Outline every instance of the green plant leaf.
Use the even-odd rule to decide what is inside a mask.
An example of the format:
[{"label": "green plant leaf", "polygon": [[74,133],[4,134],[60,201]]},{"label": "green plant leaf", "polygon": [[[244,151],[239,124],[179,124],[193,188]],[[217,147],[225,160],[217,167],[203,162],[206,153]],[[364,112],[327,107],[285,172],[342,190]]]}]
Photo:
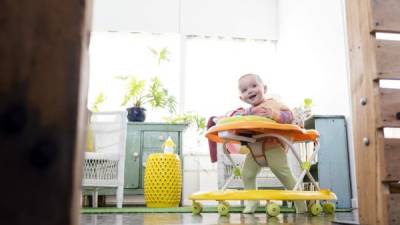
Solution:
[{"label": "green plant leaf", "polygon": [[125,96],[124,94],[123,103],[122,101],[121,106],[123,106],[127,105],[128,101],[129,103],[130,97],[127,93]]},{"label": "green plant leaf", "polygon": [[168,90],[164,88],[159,77],[156,77],[152,78],[151,83],[149,87],[149,91],[145,98],[149,99],[149,101],[148,101],[153,108],[163,108],[167,107],[170,113],[174,113],[176,109],[176,102],[175,97],[169,95]]},{"label": "green plant leaf", "polygon": [[168,55],[169,57],[169,52],[167,48],[163,48],[160,52],[159,55],[159,59],[158,61],[160,65],[161,61],[169,61]]},{"label": "green plant leaf", "polygon": [[305,98],[304,101],[304,105],[307,109],[308,108],[312,107],[313,102],[311,98]]},{"label": "green plant leaf", "polygon": [[158,65],[160,65],[162,61],[169,61],[169,58],[168,57],[170,53],[167,47],[165,47],[159,51],[157,51],[157,50],[153,48],[149,48],[150,52],[156,57]]},{"label": "green plant leaf", "polygon": [[120,76],[120,78],[126,82],[126,89],[123,101],[122,100],[121,106],[125,106],[130,102],[132,101],[132,105],[136,107],[141,107],[145,102],[145,98],[143,98],[143,96],[145,89],[145,84],[146,84],[145,80],[140,80],[133,76],[129,76],[126,80],[124,76]]},{"label": "green plant leaf", "polygon": [[158,51],[153,48],[149,48],[150,52],[154,54],[154,56],[158,57]]},{"label": "green plant leaf", "polygon": [[171,113],[175,113],[176,111],[176,106],[177,102],[174,96],[170,96],[167,98],[166,105],[167,107],[169,112]]},{"label": "green plant leaf", "polygon": [[171,116],[173,117],[168,117],[164,118],[165,121],[171,123],[175,124],[178,123],[186,123],[191,124],[195,126],[197,131],[200,135],[204,133],[206,126],[206,118],[197,114],[198,113],[191,112],[187,112],[182,114]]},{"label": "green plant leaf", "polygon": [[99,105],[100,105],[104,102],[106,98],[103,91],[100,91],[98,95],[96,97],[94,102],[93,102],[91,111],[96,112],[100,111],[99,110]]}]

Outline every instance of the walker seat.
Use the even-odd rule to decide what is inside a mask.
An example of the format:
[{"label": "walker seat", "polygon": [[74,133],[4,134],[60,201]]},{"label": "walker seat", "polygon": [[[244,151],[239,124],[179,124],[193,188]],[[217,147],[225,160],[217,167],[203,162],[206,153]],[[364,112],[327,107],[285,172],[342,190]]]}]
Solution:
[{"label": "walker seat", "polygon": [[[305,130],[296,125],[290,124],[281,124],[267,118],[258,116],[236,116],[222,119],[214,126],[207,131],[205,136],[210,140],[219,143],[239,143],[247,146],[255,161],[261,166],[266,166],[268,165],[263,152],[263,143],[266,138],[276,138],[290,149],[299,163],[302,171],[293,190],[226,190],[226,188],[234,176],[240,175],[240,168],[235,171],[227,181],[221,190],[210,192],[200,192],[192,194],[189,199],[193,200],[193,205],[192,210],[194,214],[199,214],[202,210],[202,205],[195,200],[215,200],[219,201],[218,212],[222,215],[227,215],[229,212],[229,205],[225,200],[267,200],[268,203],[271,200],[318,200],[310,208],[311,215],[319,215],[323,210],[326,214],[335,212],[335,204],[326,201],[323,207],[319,204],[319,200],[336,200],[337,198],[334,193],[327,189],[321,190],[309,171],[311,165],[314,161],[319,149],[319,133],[315,130]],[[308,160],[302,161],[294,144],[297,142],[314,142],[314,151]],[[302,191],[300,186],[306,175],[318,191]],[[267,215],[274,216],[279,214],[280,208],[275,204],[268,204],[266,208]],[[234,165],[233,159],[230,157],[229,152],[223,144],[225,154],[232,164]]]}]

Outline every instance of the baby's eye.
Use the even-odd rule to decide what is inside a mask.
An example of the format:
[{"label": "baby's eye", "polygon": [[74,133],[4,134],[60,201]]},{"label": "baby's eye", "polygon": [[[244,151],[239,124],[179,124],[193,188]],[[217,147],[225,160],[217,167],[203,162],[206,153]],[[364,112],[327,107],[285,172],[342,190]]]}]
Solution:
[{"label": "baby's eye", "polygon": [[248,90],[246,89],[242,89],[242,93],[246,92]]},{"label": "baby's eye", "polygon": [[257,84],[253,84],[252,88],[253,86],[253,88],[257,87]]}]

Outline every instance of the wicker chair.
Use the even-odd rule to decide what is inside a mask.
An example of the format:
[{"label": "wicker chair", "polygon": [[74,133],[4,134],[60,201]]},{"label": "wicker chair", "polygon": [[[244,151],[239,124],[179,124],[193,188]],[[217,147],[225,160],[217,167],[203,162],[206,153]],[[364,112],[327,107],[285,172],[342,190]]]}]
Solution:
[{"label": "wicker chair", "polygon": [[93,195],[93,207],[97,207],[98,188],[116,188],[116,200],[118,208],[122,208],[123,199],[124,181],[125,146],[126,142],[127,125],[126,118],[126,112],[96,112],[91,115],[89,128],[93,134],[94,152],[85,152],[83,168],[82,190],[91,190]]}]

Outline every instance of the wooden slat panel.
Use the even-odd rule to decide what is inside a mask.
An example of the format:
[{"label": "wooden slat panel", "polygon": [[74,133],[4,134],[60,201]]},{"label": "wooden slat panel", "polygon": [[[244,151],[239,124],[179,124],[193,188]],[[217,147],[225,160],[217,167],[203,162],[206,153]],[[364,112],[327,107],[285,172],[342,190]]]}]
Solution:
[{"label": "wooden slat panel", "polygon": [[[377,141],[376,116],[374,92],[376,85],[372,76],[376,73],[375,64],[375,38],[370,32],[370,8],[369,1],[361,0],[346,0],[346,11],[348,34],[350,68],[350,77],[353,108],[352,106],[354,137],[354,146],[356,158],[357,185],[359,209],[359,220],[361,224],[377,225],[383,223],[376,223],[384,216],[382,212],[378,210],[371,210],[371,205],[378,206],[381,204],[381,195],[379,195],[381,187],[378,175],[379,162],[376,151]],[[361,105],[360,100],[364,98],[368,100],[366,105]],[[369,142],[367,145],[363,143],[363,138],[368,138]]]},{"label": "wooden slat panel", "polygon": [[391,79],[400,80],[400,41],[382,40],[376,40],[376,55],[377,73],[377,77],[381,79]]},{"label": "wooden slat panel", "polygon": [[377,109],[378,114],[377,119],[379,128],[380,127],[400,127],[400,89],[399,89],[380,88],[377,100]]},{"label": "wooden slat panel", "polygon": [[386,198],[387,206],[386,206],[388,218],[387,219],[387,223],[385,224],[395,225],[399,225],[400,223],[400,194],[388,194],[390,195],[386,195]]},{"label": "wooden slat panel", "polygon": [[[390,212],[387,211],[387,199],[385,194],[389,193],[389,185],[382,181],[385,159],[382,129],[377,128],[386,124],[378,124],[385,118],[388,124],[393,125],[393,121],[388,121],[388,113],[384,110],[389,110],[399,100],[388,99],[380,93],[377,76],[376,42],[375,35],[372,31],[374,26],[390,27],[391,21],[386,21],[387,17],[393,16],[384,11],[389,4],[397,4],[396,0],[390,0],[383,2],[385,0],[346,0],[346,13],[349,42],[350,73],[351,89],[353,110],[354,145],[357,167],[357,185],[359,205],[359,218],[360,224],[377,225],[382,225],[393,224],[389,222]],[[360,104],[361,99],[367,99],[366,104]],[[378,19],[380,23],[373,21]],[[372,210],[371,211],[371,207],[376,207]]]},{"label": "wooden slat panel", "polygon": [[370,0],[373,2],[372,19],[372,23],[371,27],[373,32],[387,32],[400,33],[400,0]]},{"label": "wooden slat panel", "polygon": [[399,181],[400,179],[400,139],[383,139],[384,147],[383,146],[384,156],[384,160],[382,164],[382,169],[381,180],[384,181]]},{"label": "wooden slat panel", "polygon": [[0,203],[0,211],[3,216],[1,224],[16,225],[26,224],[39,225],[79,225],[79,192],[81,172],[81,160],[84,143],[87,83],[88,74],[84,74],[87,55],[91,7],[90,0],[74,0],[64,1],[42,0],[35,1],[13,0],[1,0],[0,5],[0,137],[1,148],[0,169],[2,201]]}]

